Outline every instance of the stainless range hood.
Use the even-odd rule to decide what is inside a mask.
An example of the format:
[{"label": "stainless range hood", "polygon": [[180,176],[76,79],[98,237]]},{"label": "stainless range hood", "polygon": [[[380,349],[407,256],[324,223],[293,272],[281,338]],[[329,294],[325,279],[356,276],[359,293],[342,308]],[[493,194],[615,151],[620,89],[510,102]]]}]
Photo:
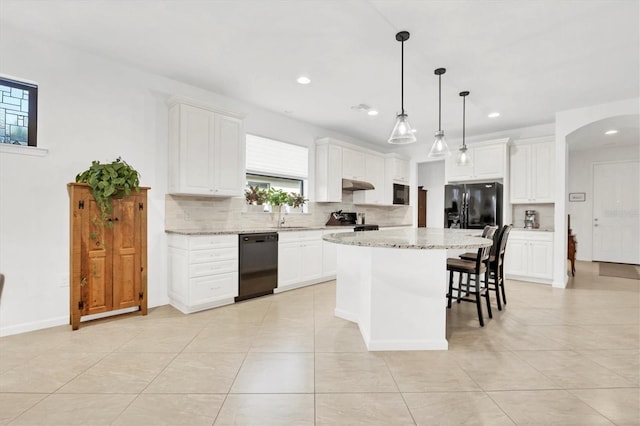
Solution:
[{"label": "stainless range hood", "polygon": [[374,185],[368,182],[350,179],[346,179],[342,178],[342,190],[347,191],[370,190],[375,189]]}]

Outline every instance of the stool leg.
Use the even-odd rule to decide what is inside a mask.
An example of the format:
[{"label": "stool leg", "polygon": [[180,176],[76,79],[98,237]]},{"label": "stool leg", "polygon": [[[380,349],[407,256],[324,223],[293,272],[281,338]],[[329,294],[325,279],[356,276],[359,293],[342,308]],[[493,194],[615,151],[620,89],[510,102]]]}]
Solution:
[{"label": "stool leg", "polygon": [[450,271],[449,278],[449,284],[447,296],[447,308],[451,308],[452,295],[453,287],[453,271]]},{"label": "stool leg", "polygon": [[501,280],[498,267],[497,266],[494,272],[494,289],[496,294],[497,306],[500,312],[502,310],[502,306],[500,294]]},{"label": "stool leg", "polygon": [[508,304],[507,303],[505,291],[504,278],[504,269],[503,265],[500,266],[501,286],[501,290],[503,302],[504,305]]},{"label": "stool leg", "polygon": [[462,290],[462,286],[463,276],[462,272],[459,272],[459,280],[457,294],[457,303],[460,303],[461,300],[460,299]]},{"label": "stool leg", "polygon": [[492,313],[490,301],[490,289],[488,284],[489,280],[489,269],[487,269],[485,273],[485,282],[487,283],[485,295],[486,299],[487,309],[489,318],[492,318]]}]

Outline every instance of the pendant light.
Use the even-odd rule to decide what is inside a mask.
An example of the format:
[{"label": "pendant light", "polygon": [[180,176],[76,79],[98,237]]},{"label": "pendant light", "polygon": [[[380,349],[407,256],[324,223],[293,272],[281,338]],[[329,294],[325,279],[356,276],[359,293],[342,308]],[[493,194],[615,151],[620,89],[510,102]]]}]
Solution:
[{"label": "pendant light", "polygon": [[460,147],[458,157],[455,163],[460,166],[471,166],[471,159],[467,152],[467,148],[465,140],[466,111],[466,96],[468,96],[470,92],[468,91],[464,91],[459,93],[460,96],[463,97],[463,131],[462,146]]},{"label": "pendant light", "polygon": [[404,42],[409,39],[410,33],[406,31],[401,31],[396,34],[396,40],[401,42],[401,111],[397,116],[395,125],[388,139],[388,143],[393,144],[407,144],[415,142],[416,140],[413,130],[408,120],[408,116],[405,112],[403,104],[403,73],[404,69],[403,65],[404,59]]},{"label": "pendant light", "polygon": [[437,158],[449,156],[450,152],[444,135],[444,132],[441,127],[441,76],[446,72],[446,68],[439,68],[434,71],[434,75],[438,75],[439,85],[439,97],[438,104],[439,112],[438,110],[439,120],[438,130],[435,134],[435,139],[433,144],[428,155],[429,158]]}]

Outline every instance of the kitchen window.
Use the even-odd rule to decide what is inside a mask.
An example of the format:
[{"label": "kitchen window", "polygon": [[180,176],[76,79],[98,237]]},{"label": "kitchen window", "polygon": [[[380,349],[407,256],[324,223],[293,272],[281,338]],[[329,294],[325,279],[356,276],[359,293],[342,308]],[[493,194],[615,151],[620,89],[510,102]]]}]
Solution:
[{"label": "kitchen window", "polygon": [[0,143],[15,145],[37,147],[37,99],[38,89],[37,85],[33,84],[0,77]]},{"label": "kitchen window", "polygon": [[308,147],[301,146],[253,135],[246,134],[246,155],[247,185],[256,186],[266,189],[270,188],[281,189],[286,193],[295,192],[303,195],[307,192],[308,176]]}]

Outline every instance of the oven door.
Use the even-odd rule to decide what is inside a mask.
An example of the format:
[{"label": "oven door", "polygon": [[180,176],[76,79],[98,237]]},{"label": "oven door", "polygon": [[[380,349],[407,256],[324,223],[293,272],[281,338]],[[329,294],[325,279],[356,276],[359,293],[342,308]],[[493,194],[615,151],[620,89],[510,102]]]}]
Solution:
[{"label": "oven door", "polygon": [[394,183],[393,186],[393,205],[409,205],[409,186],[407,185],[398,184]]}]

